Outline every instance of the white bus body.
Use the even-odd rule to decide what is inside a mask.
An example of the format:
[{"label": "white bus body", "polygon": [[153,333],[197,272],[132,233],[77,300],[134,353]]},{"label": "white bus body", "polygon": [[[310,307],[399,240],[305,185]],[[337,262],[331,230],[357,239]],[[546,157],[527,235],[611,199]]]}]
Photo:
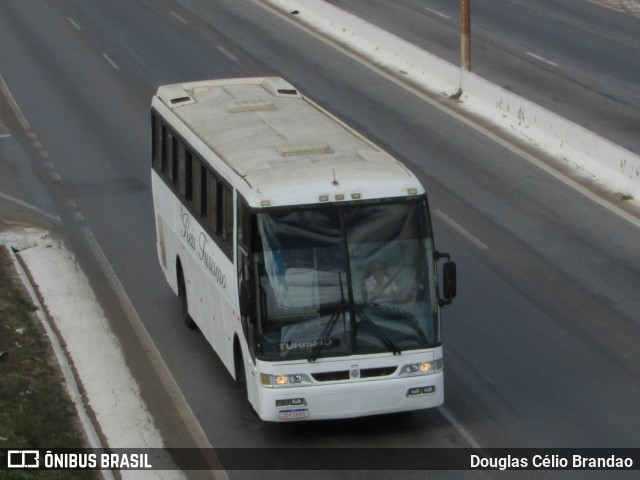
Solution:
[{"label": "white bus body", "polygon": [[444,397],[439,307],[455,297],[455,264],[445,263],[444,294],[440,300],[435,262],[441,257],[434,249],[425,191],[413,174],[391,156],[303,96],[292,85],[279,78],[248,78],[187,83],[160,87],[152,102],[152,183],[159,261],[169,283],[182,301],[186,324],[198,327],[236,380],[245,382],[249,401],[262,420],[272,421],[343,418],[430,408],[443,404]]}]

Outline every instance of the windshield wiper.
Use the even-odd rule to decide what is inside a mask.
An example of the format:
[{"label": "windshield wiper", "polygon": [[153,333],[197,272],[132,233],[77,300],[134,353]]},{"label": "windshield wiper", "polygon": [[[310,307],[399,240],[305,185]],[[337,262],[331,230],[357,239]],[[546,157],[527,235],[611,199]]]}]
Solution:
[{"label": "windshield wiper", "polygon": [[343,297],[340,301],[335,312],[332,315],[324,329],[320,337],[316,342],[312,350],[310,356],[306,359],[310,362],[314,362],[319,356],[323,347],[337,320],[347,304],[346,300]]},{"label": "windshield wiper", "polygon": [[[366,324],[370,326],[375,333],[382,341],[385,346],[395,355],[400,355],[402,352],[384,332],[371,320],[361,308],[356,311],[361,314],[361,316]],[[375,305],[374,303],[370,305]]]}]

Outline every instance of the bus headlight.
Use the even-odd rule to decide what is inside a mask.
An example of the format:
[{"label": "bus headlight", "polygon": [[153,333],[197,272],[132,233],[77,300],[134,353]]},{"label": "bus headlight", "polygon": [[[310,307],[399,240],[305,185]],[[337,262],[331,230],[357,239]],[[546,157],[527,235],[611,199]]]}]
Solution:
[{"label": "bus headlight", "polygon": [[262,386],[273,388],[284,387],[291,387],[307,385],[311,384],[311,381],[308,375],[304,374],[273,375],[261,373],[260,376]]},{"label": "bus headlight", "polygon": [[443,358],[428,362],[423,362],[411,364],[404,365],[400,372],[401,377],[402,376],[429,375],[441,372],[443,369]]}]

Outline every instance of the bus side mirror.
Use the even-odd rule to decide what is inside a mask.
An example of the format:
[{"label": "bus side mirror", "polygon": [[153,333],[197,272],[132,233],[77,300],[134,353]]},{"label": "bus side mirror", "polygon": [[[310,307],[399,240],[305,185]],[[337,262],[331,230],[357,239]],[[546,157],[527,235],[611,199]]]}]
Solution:
[{"label": "bus side mirror", "polygon": [[443,266],[443,301],[444,301],[443,305],[449,305],[456,296],[457,292],[457,276],[456,265],[454,262],[448,261]]},{"label": "bus side mirror", "polygon": [[457,293],[457,271],[455,262],[450,261],[450,255],[445,253],[436,253],[436,260],[443,258],[447,258],[447,262],[443,266],[442,298],[439,301],[440,306],[443,306],[451,304]]}]

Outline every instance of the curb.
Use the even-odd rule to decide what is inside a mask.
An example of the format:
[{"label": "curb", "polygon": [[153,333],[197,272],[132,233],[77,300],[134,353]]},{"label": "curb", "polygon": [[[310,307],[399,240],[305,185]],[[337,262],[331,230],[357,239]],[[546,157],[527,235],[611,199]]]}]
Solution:
[{"label": "curb", "polygon": [[[69,395],[75,406],[82,427],[91,448],[96,449],[103,449],[104,447],[90,416],[87,411],[75,377],[75,372],[68,359],[60,340],[51,323],[30,279],[17,256],[13,247],[9,245],[4,245],[10,256],[18,276],[36,309],[35,314],[40,321],[48,337],[58,364],[61,369]],[[112,470],[101,470],[100,473],[105,480],[115,480]]]}]

